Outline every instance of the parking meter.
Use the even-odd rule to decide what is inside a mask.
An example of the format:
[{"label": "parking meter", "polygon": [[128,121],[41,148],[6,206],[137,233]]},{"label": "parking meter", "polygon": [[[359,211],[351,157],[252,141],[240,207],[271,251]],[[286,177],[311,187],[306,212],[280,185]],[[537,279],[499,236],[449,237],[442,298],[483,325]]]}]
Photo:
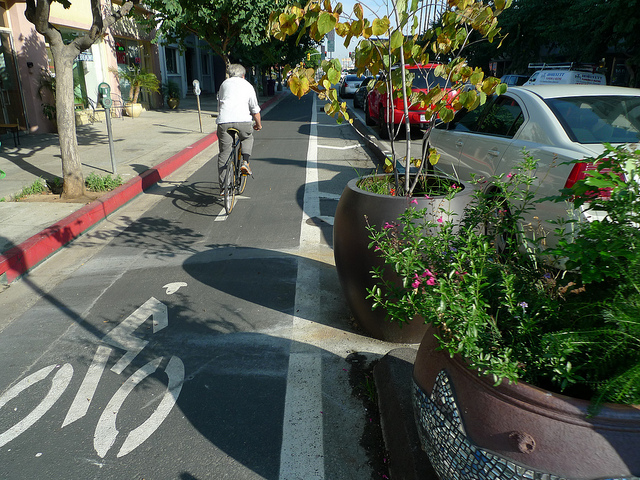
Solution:
[{"label": "parking meter", "polygon": [[103,108],[111,108],[112,104],[112,100],[110,97],[110,85],[104,82],[99,84],[98,89],[99,95],[99,99],[102,104]]},{"label": "parking meter", "polygon": [[201,91],[200,84],[199,80],[195,79],[194,79],[192,83],[193,84],[194,92],[196,96],[197,103],[198,113],[200,127],[200,131],[202,134],[202,122],[201,118],[200,101],[200,97]]}]

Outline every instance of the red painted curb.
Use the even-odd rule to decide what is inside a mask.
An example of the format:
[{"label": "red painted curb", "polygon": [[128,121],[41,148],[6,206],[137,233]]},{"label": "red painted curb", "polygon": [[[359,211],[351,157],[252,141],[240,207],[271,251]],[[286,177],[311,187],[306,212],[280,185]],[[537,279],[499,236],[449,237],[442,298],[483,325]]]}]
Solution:
[{"label": "red painted curb", "polygon": [[217,133],[212,133],[154,167],[148,170],[92,203],[86,205],[67,217],[54,224],[20,244],[0,255],[0,276],[4,275],[4,283],[10,283],[53,253],[77,237],[89,228],[126,203],[182,166],[205,149],[217,141]]},{"label": "red painted curb", "polygon": [[[203,150],[217,141],[217,133],[211,133],[202,139],[174,155],[160,164],[146,171],[99,199],[83,207],[74,213],[47,228],[18,245],[0,255],[0,276],[7,285],[29,270],[111,213],[132,199],[176,170]],[[278,94],[260,105],[263,110],[279,99],[282,94]]]}]

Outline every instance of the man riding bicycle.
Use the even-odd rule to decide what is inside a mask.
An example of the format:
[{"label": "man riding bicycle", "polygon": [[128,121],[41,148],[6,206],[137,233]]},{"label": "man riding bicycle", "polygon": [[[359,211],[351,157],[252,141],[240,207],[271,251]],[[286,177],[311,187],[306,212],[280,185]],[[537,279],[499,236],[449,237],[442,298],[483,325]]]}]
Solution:
[{"label": "man riding bicycle", "polygon": [[242,160],[241,173],[247,175],[253,175],[249,165],[249,161],[254,141],[251,129],[258,131],[262,128],[261,122],[260,109],[254,88],[245,78],[246,70],[241,64],[231,64],[229,68],[229,77],[222,84],[218,93],[218,104],[219,114],[217,120],[217,134],[219,141],[218,167],[220,188],[222,192],[224,177],[224,167],[233,147],[233,137],[227,132],[230,127],[238,130],[242,148]]}]

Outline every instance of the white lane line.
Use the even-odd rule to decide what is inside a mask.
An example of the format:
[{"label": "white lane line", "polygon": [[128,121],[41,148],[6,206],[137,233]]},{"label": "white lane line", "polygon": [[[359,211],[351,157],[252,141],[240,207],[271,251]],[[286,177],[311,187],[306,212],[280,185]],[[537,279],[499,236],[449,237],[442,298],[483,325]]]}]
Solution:
[{"label": "white lane line", "polygon": [[337,150],[345,150],[354,149],[362,147],[364,147],[364,145],[360,144],[354,144],[356,145],[351,145],[339,147],[339,146],[318,145],[318,148],[330,149]]},{"label": "white lane line", "polygon": [[[304,328],[319,310],[319,276],[318,271],[310,266],[301,258],[298,263],[294,312],[292,327],[292,345],[289,360],[286,389],[279,480],[324,480],[324,457],[321,380],[322,376],[322,360],[317,349],[310,349],[302,342],[296,342],[297,337],[304,335]],[[317,106],[316,97],[312,96],[313,102],[306,170],[306,180],[300,238],[300,250],[319,244],[321,231],[317,226],[306,224],[310,217],[318,217],[320,212],[318,188],[317,155]]]}]

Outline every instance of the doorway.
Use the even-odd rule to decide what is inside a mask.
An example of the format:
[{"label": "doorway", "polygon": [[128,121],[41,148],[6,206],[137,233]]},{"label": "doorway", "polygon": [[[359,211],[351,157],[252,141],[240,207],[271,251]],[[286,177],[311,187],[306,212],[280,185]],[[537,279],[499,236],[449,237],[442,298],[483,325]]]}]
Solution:
[{"label": "doorway", "polygon": [[10,32],[0,28],[0,123],[9,124],[13,124],[18,123],[21,128],[27,129],[24,105],[17,68],[17,61],[13,45],[13,40]]}]

